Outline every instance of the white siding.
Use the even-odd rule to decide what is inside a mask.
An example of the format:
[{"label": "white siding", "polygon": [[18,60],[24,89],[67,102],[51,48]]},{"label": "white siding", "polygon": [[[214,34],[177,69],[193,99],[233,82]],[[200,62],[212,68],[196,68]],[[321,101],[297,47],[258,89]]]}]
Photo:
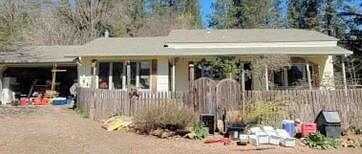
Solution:
[{"label": "white siding", "polygon": [[176,91],[186,91],[188,88],[188,61],[184,60],[178,60],[176,64]]},{"label": "white siding", "polygon": [[85,87],[90,88],[91,86],[92,81],[90,80],[92,80],[91,67],[91,63],[89,63],[85,62],[85,63],[78,64],[78,74],[79,86],[81,87]]}]

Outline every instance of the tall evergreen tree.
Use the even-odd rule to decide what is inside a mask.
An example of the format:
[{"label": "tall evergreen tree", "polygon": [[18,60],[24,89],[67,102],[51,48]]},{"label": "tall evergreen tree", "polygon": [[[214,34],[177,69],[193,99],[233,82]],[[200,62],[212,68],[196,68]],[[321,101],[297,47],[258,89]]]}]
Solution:
[{"label": "tall evergreen tree", "polygon": [[252,0],[217,0],[213,3],[214,13],[211,20],[210,26],[217,28],[259,28],[268,27],[269,23],[269,19],[271,18],[271,15],[276,15],[271,11],[274,11],[274,1],[268,0],[260,0],[256,1]]}]

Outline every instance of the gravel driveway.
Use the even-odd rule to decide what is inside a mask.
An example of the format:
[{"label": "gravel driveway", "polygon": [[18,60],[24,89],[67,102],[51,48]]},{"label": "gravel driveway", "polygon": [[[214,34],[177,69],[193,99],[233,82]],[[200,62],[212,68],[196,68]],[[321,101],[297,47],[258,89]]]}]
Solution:
[{"label": "gravel driveway", "polygon": [[133,133],[119,132],[107,132],[100,127],[100,123],[82,118],[72,110],[58,109],[49,105],[48,107],[27,108],[11,107],[0,107],[0,154],[13,153],[76,153],[74,154],[86,153],[170,153],[174,154],[179,153],[185,154],[188,153],[253,153],[268,153],[272,154],[279,153],[348,153],[361,153],[359,149],[344,149],[336,151],[313,151],[306,147],[290,148],[275,147],[271,146],[262,147],[258,150],[252,146],[242,147],[234,145],[225,146],[220,144],[205,144],[199,141],[195,141],[184,139],[174,139],[170,140],[160,139],[154,137],[138,135]]}]

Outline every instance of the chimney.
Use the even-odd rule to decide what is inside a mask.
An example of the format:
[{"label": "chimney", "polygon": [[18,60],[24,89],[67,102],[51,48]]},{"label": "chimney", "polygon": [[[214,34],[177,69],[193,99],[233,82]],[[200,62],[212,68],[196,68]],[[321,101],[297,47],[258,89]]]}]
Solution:
[{"label": "chimney", "polygon": [[106,38],[109,38],[109,31],[107,29],[104,34],[105,39]]}]

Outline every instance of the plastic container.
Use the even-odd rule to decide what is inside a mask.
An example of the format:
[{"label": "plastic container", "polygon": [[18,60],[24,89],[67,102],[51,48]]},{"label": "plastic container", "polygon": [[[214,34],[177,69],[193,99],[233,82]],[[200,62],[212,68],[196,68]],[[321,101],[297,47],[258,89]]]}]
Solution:
[{"label": "plastic container", "polygon": [[41,105],[48,105],[49,104],[49,100],[47,98],[43,98],[41,101]]},{"label": "plastic container", "polygon": [[249,136],[245,134],[240,134],[239,137],[240,143],[245,144],[248,142]]},{"label": "plastic container", "polygon": [[281,138],[277,136],[277,134],[275,130],[273,129],[271,130],[266,130],[265,132],[268,136],[268,143],[274,145],[279,145]]},{"label": "plastic container", "polygon": [[304,122],[306,123],[302,123],[301,126],[301,133],[302,137],[306,137],[310,135],[311,134],[316,133],[317,127],[318,126],[314,123],[310,122]]},{"label": "plastic container", "polygon": [[23,98],[20,98],[20,106],[27,106],[29,103],[29,99],[25,97],[21,97]]},{"label": "plastic container", "polygon": [[257,138],[259,144],[268,144],[269,142],[269,136],[264,132],[256,132],[255,134]]},{"label": "plastic container", "polygon": [[53,99],[53,105],[63,105],[67,104],[67,99],[63,97],[57,97]]},{"label": "plastic container", "polygon": [[296,132],[296,130],[295,126],[294,121],[290,120],[283,120],[282,123],[282,129],[283,129],[291,136],[289,137],[294,137]]},{"label": "plastic container", "polygon": [[280,141],[280,145],[282,146],[289,147],[294,147],[296,144],[296,142],[294,138],[285,138],[287,139],[283,139]]}]

